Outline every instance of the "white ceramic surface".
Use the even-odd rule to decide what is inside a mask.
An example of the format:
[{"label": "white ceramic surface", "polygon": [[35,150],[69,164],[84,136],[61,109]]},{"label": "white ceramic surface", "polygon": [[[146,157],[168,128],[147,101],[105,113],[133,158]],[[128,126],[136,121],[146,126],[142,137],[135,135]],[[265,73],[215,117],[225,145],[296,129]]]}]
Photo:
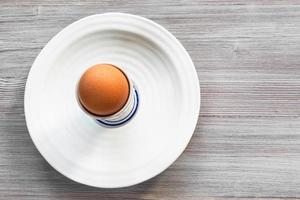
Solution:
[{"label": "white ceramic surface", "polygon": [[[172,164],[185,149],[193,133],[197,122],[200,105],[200,90],[197,75],[193,64],[187,52],[174,36],[158,24],[141,17],[127,14],[115,13],[108,13],[86,17],[68,26],[52,38],[37,57],[29,73],[25,91],[25,113],[27,125],[33,141],[36,146],[45,159],[58,171],[71,179],[84,184],[98,187],[111,188],[128,186],[142,182],[160,173]],[[78,80],[83,71],[96,63],[111,63],[122,67],[132,78],[138,88],[140,99],[140,106],[136,115],[129,123],[122,127],[111,129],[102,127],[80,109],[76,100],[75,88]]]}]

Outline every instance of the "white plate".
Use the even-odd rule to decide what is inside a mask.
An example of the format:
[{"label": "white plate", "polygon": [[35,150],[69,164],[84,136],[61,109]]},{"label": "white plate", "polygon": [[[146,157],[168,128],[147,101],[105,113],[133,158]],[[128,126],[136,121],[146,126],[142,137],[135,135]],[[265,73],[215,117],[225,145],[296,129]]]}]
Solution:
[{"label": "white plate", "polygon": [[[27,125],[33,142],[46,160],[59,172],[73,180],[88,185],[106,188],[124,187],[142,182],[160,173],[168,167],[176,160],[186,147],[193,133],[197,122],[200,105],[200,90],[197,75],[192,61],[185,49],[175,37],[161,26],[147,19],[134,15],[118,13],[107,13],[87,17],[73,23],[54,36],[37,57],[29,73],[25,93],[25,112]],[[85,69],[96,63],[111,63],[119,66],[130,75],[138,88],[140,96],[140,105],[135,117],[127,124],[119,128],[110,129],[102,127],[96,123],[82,111],[77,104],[75,93],[76,83]]]}]

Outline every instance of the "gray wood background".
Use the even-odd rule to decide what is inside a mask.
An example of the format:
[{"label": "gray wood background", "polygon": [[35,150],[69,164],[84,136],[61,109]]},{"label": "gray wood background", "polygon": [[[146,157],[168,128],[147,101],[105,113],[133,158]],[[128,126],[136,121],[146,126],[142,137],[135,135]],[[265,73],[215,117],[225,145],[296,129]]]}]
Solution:
[{"label": "gray wood background", "polygon": [[[244,198],[293,198],[300,197],[300,8],[299,1],[288,0],[282,1],[238,1],[150,0],[141,1],[137,0],[105,0],[101,1],[89,0],[82,1],[36,0],[0,0],[0,200],[17,199],[132,199],[199,199],[204,196],[211,199]],[[78,184],[66,178],[47,164],[32,143],[25,124],[23,103],[24,87],[30,67],[38,53],[49,40],[64,27],[74,21],[88,15],[113,11],[136,14],[149,18],[164,26],[180,40],[190,54],[195,64],[201,85],[202,99],[201,111],[197,127],[190,143],[183,155],[167,170],[157,177],[139,185],[120,189],[100,189]]]}]

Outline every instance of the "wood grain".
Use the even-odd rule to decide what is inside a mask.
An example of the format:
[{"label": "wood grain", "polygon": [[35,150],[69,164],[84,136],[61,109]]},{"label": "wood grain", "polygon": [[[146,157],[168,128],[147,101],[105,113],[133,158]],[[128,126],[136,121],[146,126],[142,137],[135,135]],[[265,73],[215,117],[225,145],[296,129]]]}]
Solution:
[{"label": "wood grain", "polygon": [[[33,0],[1,0],[0,5],[0,199],[170,199],[218,199],[241,198],[245,199],[260,198],[300,198],[300,36],[300,8],[299,1],[292,0],[276,1],[215,1],[211,0],[201,1],[184,0],[178,1],[167,0],[127,1],[103,1],[89,0],[85,1],[71,0],[67,1]],[[189,52],[195,64],[201,85],[202,99],[200,117],[192,140],[183,155],[167,170],[160,175],[144,183],[131,187],[111,190],[94,188],[76,183],[64,177],[47,164],[35,148],[30,138],[25,124],[23,103],[24,87],[30,67],[41,49],[53,36],[70,23],[88,15],[112,11],[123,12],[141,15],[149,18],[164,26],[178,38]]]}]

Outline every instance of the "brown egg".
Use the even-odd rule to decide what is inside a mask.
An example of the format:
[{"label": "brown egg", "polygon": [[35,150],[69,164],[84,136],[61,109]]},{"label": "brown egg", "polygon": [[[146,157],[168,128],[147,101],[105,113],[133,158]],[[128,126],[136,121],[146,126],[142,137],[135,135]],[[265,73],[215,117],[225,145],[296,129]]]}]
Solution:
[{"label": "brown egg", "polygon": [[81,103],[86,110],[94,115],[103,116],[111,115],[119,111],[126,103],[129,96],[129,83],[127,78],[121,70],[113,65],[107,64],[98,64],[93,66],[86,70],[80,79],[78,86],[78,96]]}]

